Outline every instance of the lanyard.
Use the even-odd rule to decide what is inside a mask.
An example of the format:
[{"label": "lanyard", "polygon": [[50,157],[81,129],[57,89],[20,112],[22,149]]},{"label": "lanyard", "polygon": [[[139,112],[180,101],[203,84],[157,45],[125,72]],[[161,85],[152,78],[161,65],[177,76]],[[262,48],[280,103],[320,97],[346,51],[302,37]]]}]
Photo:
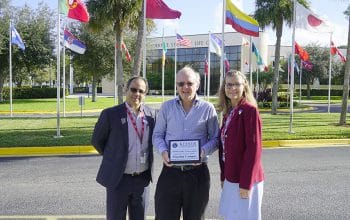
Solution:
[{"label": "lanyard", "polygon": [[138,132],[138,127],[137,129],[136,121],[133,115],[127,107],[126,108],[128,116],[129,117],[135,131],[136,131],[137,135],[139,138],[141,145],[142,143],[142,141],[144,133],[144,115],[142,111],[141,113],[141,125],[142,123],[141,133]]},{"label": "lanyard", "polygon": [[225,137],[227,130],[228,126],[234,115],[234,109],[232,109],[230,113],[229,114],[229,115],[226,120],[222,130],[221,133],[221,139],[223,143],[223,149],[224,147]]}]

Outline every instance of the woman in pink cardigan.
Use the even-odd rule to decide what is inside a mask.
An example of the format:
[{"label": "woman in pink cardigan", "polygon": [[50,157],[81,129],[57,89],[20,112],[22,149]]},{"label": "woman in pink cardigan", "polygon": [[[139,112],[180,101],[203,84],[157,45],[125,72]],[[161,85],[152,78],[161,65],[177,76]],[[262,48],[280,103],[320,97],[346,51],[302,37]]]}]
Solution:
[{"label": "woman in pink cardigan", "polygon": [[234,70],[230,70],[226,74],[219,90],[219,105],[224,114],[221,130],[221,143],[219,147],[219,159],[221,171],[222,191],[219,212],[226,220],[261,220],[261,207],[263,192],[263,186],[264,174],[261,161],[262,147],[262,137],[261,120],[255,99],[249,86],[245,75],[238,71]]}]

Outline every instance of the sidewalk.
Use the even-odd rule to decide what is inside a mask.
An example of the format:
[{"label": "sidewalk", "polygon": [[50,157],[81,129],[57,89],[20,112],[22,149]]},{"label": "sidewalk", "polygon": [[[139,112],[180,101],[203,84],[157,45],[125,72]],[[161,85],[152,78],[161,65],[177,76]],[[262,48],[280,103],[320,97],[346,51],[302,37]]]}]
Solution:
[{"label": "sidewalk", "polygon": [[[61,146],[41,147],[20,147],[0,148],[0,157],[21,157],[44,156],[65,156],[70,155],[74,156],[81,155],[98,155],[97,151],[91,146]],[[350,147],[350,139],[317,139],[313,140],[283,140],[263,141],[263,148],[294,148],[317,147],[327,147],[346,146]]]}]

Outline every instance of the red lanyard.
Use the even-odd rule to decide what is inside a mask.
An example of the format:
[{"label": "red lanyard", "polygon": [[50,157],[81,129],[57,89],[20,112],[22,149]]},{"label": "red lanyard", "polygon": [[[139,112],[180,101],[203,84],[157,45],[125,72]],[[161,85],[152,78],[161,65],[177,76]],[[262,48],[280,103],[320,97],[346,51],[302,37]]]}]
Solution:
[{"label": "red lanyard", "polygon": [[144,116],[143,112],[139,113],[141,114],[141,125],[142,123],[141,133],[138,132],[138,127],[137,129],[136,121],[133,115],[127,107],[126,106],[127,113],[129,117],[135,131],[136,131],[138,138],[139,136],[140,142],[142,145],[142,141],[144,133]]}]

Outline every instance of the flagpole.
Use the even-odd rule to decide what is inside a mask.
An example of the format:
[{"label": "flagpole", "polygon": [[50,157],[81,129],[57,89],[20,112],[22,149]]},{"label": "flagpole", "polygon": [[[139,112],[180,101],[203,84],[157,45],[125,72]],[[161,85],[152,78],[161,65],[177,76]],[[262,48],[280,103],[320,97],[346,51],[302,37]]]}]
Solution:
[{"label": "flagpole", "polygon": [[[294,77],[294,70],[295,60],[294,56],[295,52],[295,28],[296,10],[296,0],[294,0],[293,18],[293,22],[292,41],[292,48],[291,67],[291,76],[290,95],[290,119],[289,134],[294,133],[293,130],[293,111],[294,111],[293,107],[293,103]],[[277,65],[276,63],[275,66]]]},{"label": "flagpole", "polygon": [[69,70],[70,74],[70,86],[69,90],[70,92],[68,93],[72,95],[74,93],[73,90],[73,62],[72,64],[73,60],[73,56],[71,51],[70,56],[70,72]]},{"label": "flagpole", "polygon": [[249,41],[249,70],[250,82],[250,86],[251,90],[253,88],[252,75],[252,36],[250,36],[249,39],[250,43]]},{"label": "flagpole", "polygon": [[12,22],[10,18],[9,35],[9,79],[10,95],[10,115],[11,119],[13,117],[13,113],[12,92],[12,31],[11,33]]},{"label": "flagpole", "polygon": [[330,101],[331,97],[330,99],[331,95],[331,76],[332,60],[331,49],[332,35],[332,31],[330,34],[330,43],[329,58],[330,62],[329,60],[329,78],[328,82],[329,80],[328,85],[328,113],[330,113]]},{"label": "flagpole", "polygon": [[147,0],[144,0],[144,6],[143,17],[144,21],[143,30],[144,33],[143,38],[143,47],[142,45],[143,51],[143,77],[146,78],[146,49],[147,51],[146,44],[147,46],[146,41],[146,34],[147,36],[146,28],[147,30],[146,26],[147,24],[146,20],[147,4]]},{"label": "flagpole", "polygon": [[163,45],[162,54],[163,52],[162,61],[162,100],[164,103],[164,75],[165,59],[165,52],[164,48],[165,50],[164,46],[165,42],[164,41],[164,28],[163,26],[163,30],[162,39],[163,44],[162,47]]},{"label": "flagpole", "polygon": [[220,66],[220,83],[219,85],[221,86],[225,72],[224,74],[224,46],[225,48],[224,34],[225,18],[226,18],[225,14],[226,10],[226,0],[223,0],[223,11],[222,16],[223,14],[222,21],[222,40],[221,51]]},{"label": "flagpole", "polygon": [[176,34],[175,39],[175,51],[174,66],[174,97],[176,97],[176,81],[177,65],[177,34],[175,29],[175,36]]},{"label": "flagpole", "polygon": [[58,138],[62,137],[60,133],[60,5],[59,0],[58,1],[58,16],[57,35],[57,74],[56,84],[57,92],[57,123],[56,136],[53,137]]},{"label": "flagpole", "polygon": [[[63,83],[62,81],[62,85],[63,95],[62,93],[63,99],[63,117],[65,117],[66,116],[65,109],[66,106],[64,105],[66,104],[65,101],[65,47],[63,44],[63,49],[62,53],[63,61],[62,60],[63,64],[63,72],[62,79]],[[65,30],[66,26],[64,23],[64,28]]]},{"label": "flagpole", "polygon": [[299,107],[301,104],[301,99],[302,91],[301,93],[302,89],[302,62],[303,62],[300,58],[300,64],[299,79]]},{"label": "flagpole", "polygon": [[259,84],[258,78],[259,74],[259,65],[257,65],[256,74],[257,72],[256,77],[256,100],[258,100],[258,96]]},{"label": "flagpole", "polygon": [[211,64],[210,55],[210,48],[211,42],[210,44],[211,38],[210,40],[211,36],[211,32],[209,30],[208,39],[208,67],[207,82],[208,83],[207,88],[207,99],[209,102],[210,92],[210,65],[211,67],[210,62]]}]

